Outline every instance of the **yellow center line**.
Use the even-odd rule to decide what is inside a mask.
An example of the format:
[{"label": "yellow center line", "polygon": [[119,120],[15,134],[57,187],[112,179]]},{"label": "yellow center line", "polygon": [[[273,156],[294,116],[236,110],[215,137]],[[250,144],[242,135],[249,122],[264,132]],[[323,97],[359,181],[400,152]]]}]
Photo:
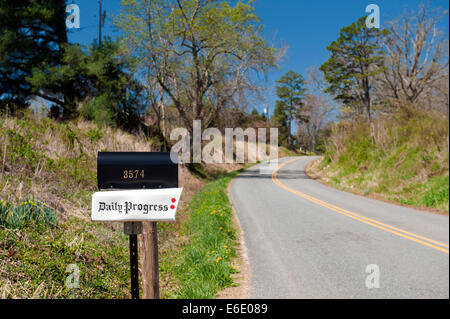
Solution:
[{"label": "yellow center line", "polygon": [[394,234],[421,244],[430,247],[448,254],[449,252],[447,244],[424,237],[381,222],[355,213],[336,206],[300,192],[287,186],[279,181],[277,177],[278,173],[282,167],[299,159],[297,158],[288,161],[279,165],[272,175],[273,182],[278,186],[294,194],[333,211],[359,221]]}]

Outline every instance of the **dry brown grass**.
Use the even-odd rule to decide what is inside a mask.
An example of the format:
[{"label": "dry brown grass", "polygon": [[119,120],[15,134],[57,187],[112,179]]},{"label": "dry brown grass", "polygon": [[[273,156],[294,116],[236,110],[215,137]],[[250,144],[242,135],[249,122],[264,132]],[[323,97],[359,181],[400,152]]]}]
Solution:
[{"label": "dry brown grass", "polygon": [[[78,157],[85,156],[90,161],[85,161],[83,169],[92,173],[96,171],[96,160],[97,152],[102,150],[117,151],[150,151],[150,143],[142,136],[132,135],[118,129],[106,128],[101,128],[101,138],[92,137],[98,128],[93,124],[85,121],[63,124],[51,123],[47,118],[44,123],[30,115],[26,115],[21,121],[16,118],[6,117],[1,118],[0,144],[2,163],[0,168],[2,172],[0,179],[0,197],[8,202],[17,203],[30,197],[37,198],[45,202],[66,215],[74,215],[81,218],[87,218],[89,214],[86,198],[75,196],[67,201],[67,191],[79,191],[83,189],[90,191],[95,189],[95,180],[89,179],[76,183],[70,181],[70,177],[66,176],[59,169],[49,170],[46,166],[49,160],[58,161],[72,161]],[[39,154],[38,161],[31,166],[26,164],[27,159],[23,157],[23,161],[12,158],[11,153],[20,152],[19,146],[14,146],[7,131],[14,132],[18,135],[32,138],[26,141],[35,153]]]}]

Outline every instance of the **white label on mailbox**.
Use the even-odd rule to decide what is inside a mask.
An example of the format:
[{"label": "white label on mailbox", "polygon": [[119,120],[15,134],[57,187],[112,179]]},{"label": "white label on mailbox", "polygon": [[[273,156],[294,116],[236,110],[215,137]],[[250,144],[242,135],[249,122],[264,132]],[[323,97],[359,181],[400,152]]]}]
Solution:
[{"label": "white label on mailbox", "polygon": [[182,188],[171,188],[169,189],[130,190],[120,191],[102,191],[94,193],[92,199],[92,212],[91,219],[94,221],[118,221],[122,222],[127,221],[176,221],[176,212],[182,191]]}]

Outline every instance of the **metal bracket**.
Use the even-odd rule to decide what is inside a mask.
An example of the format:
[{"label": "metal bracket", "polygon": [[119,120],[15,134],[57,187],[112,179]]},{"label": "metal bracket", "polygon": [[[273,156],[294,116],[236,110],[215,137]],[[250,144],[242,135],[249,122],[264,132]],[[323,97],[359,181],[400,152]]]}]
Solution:
[{"label": "metal bracket", "polygon": [[124,233],[129,235],[130,260],[131,289],[131,293],[132,299],[139,299],[139,282],[138,259],[138,236],[136,236],[142,232],[142,222],[124,222]]},{"label": "metal bracket", "polygon": [[142,223],[140,222],[125,222],[124,225],[124,233],[128,235],[136,235],[141,234],[142,230]]}]

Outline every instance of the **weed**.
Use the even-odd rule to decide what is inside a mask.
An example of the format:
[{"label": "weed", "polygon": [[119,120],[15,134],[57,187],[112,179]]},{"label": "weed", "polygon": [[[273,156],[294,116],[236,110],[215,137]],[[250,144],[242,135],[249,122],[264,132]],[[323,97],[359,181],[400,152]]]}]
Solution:
[{"label": "weed", "polygon": [[86,134],[88,138],[92,143],[96,143],[103,137],[103,133],[101,129],[99,127],[96,127],[89,129]]},{"label": "weed", "polygon": [[6,228],[19,229],[31,226],[41,226],[43,227],[48,226],[53,227],[56,222],[56,212],[42,203],[30,199],[17,206],[13,206],[2,199],[0,203],[0,225],[6,227]]}]

